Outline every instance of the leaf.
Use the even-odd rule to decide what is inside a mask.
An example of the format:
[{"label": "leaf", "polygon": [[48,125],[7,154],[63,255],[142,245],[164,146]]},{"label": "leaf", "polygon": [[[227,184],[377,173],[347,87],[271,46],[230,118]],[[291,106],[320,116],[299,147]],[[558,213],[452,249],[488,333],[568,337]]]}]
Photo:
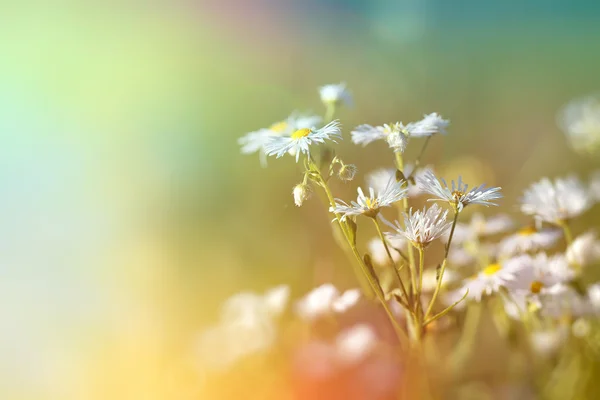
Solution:
[{"label": "leaf", "polygon": [[397,169],[395,174],[395,178],[397,182],[404,181],[406,181],[407,180],[404,174],[401,170]]},{"label": "leaf", "polygon": [[346,220],[346,224],[348,228],[349,239],[354,246],[356,246],[356,241],[357,225],[355,221],[351,218],[347,218]]},{"label": "leaf", "polygon": [[446,314],[450,311],[457,305],[465,299],[469,292],[468,288],[465,293],[461,298],[445,309],[439,313],[425,321],[423,325],[424,326],[428,325],[429,323],[433,322]]}]

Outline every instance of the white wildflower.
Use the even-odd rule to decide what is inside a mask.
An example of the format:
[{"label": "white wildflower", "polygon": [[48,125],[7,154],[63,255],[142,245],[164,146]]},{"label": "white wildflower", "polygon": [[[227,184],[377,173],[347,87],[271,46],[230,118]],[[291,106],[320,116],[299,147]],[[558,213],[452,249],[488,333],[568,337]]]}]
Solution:
[{"label": "white wildflower", "polygon": [[356,304],[360,296],[360,292],[356,289],[348,290],[341,294],[336,287],[331,284],[323,284],[310,292],[296,303],[295,310],[299,316],[307,320],[313,320],[333,312],[344,312]]},{"label": "white wildflower", "polygon": [[325,104],[332,104],[336,106],[342,104],[346,106],[352,106],[353,103],[351,94],[346,87],[346,83],[340,83],[338,84],[328,84],[321,87],[319,89],[321,101]]},{"label": "white wildflower", "polygon": [[566,252],[566,257],[571,265],[584,266],[592,265],[600,261],[600,242],[597,238],[597,234],[593,231],[590,231],[579,236],[571,243]]},{"label": "white wildflower", "polygon": [[377,140],[385,140],[393,151],[403,153],[408,143],[408,136],[404,126],[400,121],[389,125],[385,124],[381,126],[373,126],[366,124],[357,126],[351,133],[352,140],[355,144],[359,144],[365,146]]},{"label": "white wildflower", "polygon": [[564,132],[572,148],[576,151],[582,153],[586,152],[592,153],[600,148],[600,98],[597,96],[590,96],[583,98],[574,100],[567,104],[560,112],[558,116],[558,121],[559,125]]},{"label": "white wildflower", "polygon": [[504,262],[491,264],[478,273],[474,276],[466,279],[462,287],[455,292],[459,299],[465,293],[468,288],[469,292],[467,297],[476,301],[481,301],[482,295],[489,295],[499,291],[501,287],[506,287],[507,284],[515,279],[516,274],[522,266],[519,260],[512,259]]},{"label": "white wildflower", "polygon": [[433,113],[429,114],[426,114],[422,120],[408,124],[405,129],[409,133],[410,137],[426,137],[431,136],[437,133],[440,133],[444,135],[447,134],[446,128],[447,128],[450,122],[444,119],[437,113]]},{"label": "white wildflower", "polygon": [[548,229],[538,230],[533,227],[526,227],[521,229],[516,233],[507,237],[499,243],[499,253],[505,256],[510,256],[525,253],[534,253],[542,250],[546,250],[552,248],[562,236],[562,231],[555,229]]},{"label": "white wildflower", "polygon": [[555,355],[558,351],[565,343],[568,337],[568,331],[562,326],[557,327],[559,328],[554,329],[540,330],[531,332],[529,336],[529,340],[532,348],[539,356],[548,357]]},{"label": "white wildflower", "polygon": [[365,359],[373,350],[377,343],[377,336],[373,329],[369,325],[363,324],[359,324],[343,331],[337,336],[335,344],[339,360],[344,364],[351,365],[358,363]]},{"label": "white wildflower", "polygon": [[[385,249],[384,245],[379,237],[373,237],[368,243],[369,253],[374,263],[378,265],[384,266],[389,264],[389,258]],[[405,238],[400,236],[395,236],[392,238],[387,238],[388,243],[388,247],[392,256],[394,263],[400,262],[401,255],[396,249],[403,251],[407,248],[407,242]]]},{"label": "white wildflower", "polygon": [[[433,292],[437,286],[438,280],[438,271],[435,269],[425,269],[422,279],[422,292],[425,293]],[[443,289],[455,283],[459,280],[459,274],[456,272],[449,269],[446,269],[442,278],[441,287]]]},{"label": "white wildflower", "polygon": [[405,197],[408,190],[403,186],[401,182],[396,182],[395,179],[391,179],[383,190],[377,192],[376,195],[373,188],[369,188],[369,196],[366,196],[360,186],[357,190],[358,194],[357,200],[353,201],[349,204],[339,199],[336,199],[336,207],[330,207],[330,212],[342,214],[342,220],[344,220],[349,216],[365,215],[372,218],[376,217],[381,207],[388,207]]},{"label": "white wildflower", "polygon": [[428,209],[426,207],[413,213],[411,208],[408,213],[404,213],[404,229],[397,220],[394,224],[388,223],[388,225],[394,229],[396,233],[387,235],[392,239],[398,235],[404,236],[415,246],[420,247],[424,247],[433,241],[439,238],[449,229],[451,224],[446,221],[448,210],[443,211],[438,205],[435,204]]},{"label": "white wildflower", "polygon": [[298,129],[288,137],[278,136],[272,136],[264,146],[265,153],[268,155],[276,155],[277,159],[289,152],[295,153],[297,162],[301,153],[305,154],[309,154],[309,146],[315,143],[323,143],[327,140],[335,141],[342,138],[339,122],[336,120],[329,123],[320,129],[310,128],[306,128]]},{"label": "white wildflower", "polygon": [[506,232],[510,230],[514,227],[514,221],[507,214],[499,214],[489,217],[485,217],[480,213],[475,213],[472,218],[470,225],[478,237],[484,237],[491,236]]},{"label": "white wildflower", "polygon": [[525,296],[529,300],[537,302],[537,295],[542,294],[552,294],[551,288],[558,284],[564,284],[575,278],[575,272],[569,265],[566,259],[563,255],[559,255],[549,256],[543,252],[533,257],[525,255],[512,259],[519,264],[515,279],[507,284],[508,289],[517,294]]},{"label": "white wildflower", "polygon": [[558,178],[553,182],[547,178],[545,178],[531,185],[525,192],[521,200],[521,211],[526,214],[535,216],[543,221],[556,224],[560,224],[569,219],[580,215],[591,207],[592,203],[588,192],[584,186],[576,176],[570,176],[566,178]]},{"label": "white wildflower", "polygon": [[358,168],[353,164],[342,164],[337,174],[338,178],[343,181],[346,182],[353,180],[356,175],[358,171]]},{"label": "white wildflower", "polygon": [[322,117],[311,115],[305,115],[295,112],[284,120],[274,123],[270,127],[261,129],[248,133],[244,136],[238,139],[238,142],[241,147],[241,153],[246,154],[260,152],[262,163],[266,159],[265,146],[273,137],[290,137],[296,130],[308,128],[312,129],[321,123]]},{"label": "white wildflower", "polygon": [[487,206],[496,204],[491,201],[502,197],[499,187],[487,188],[484,185],[468,190],[468,185],[464,184],[460,176],[457,184],[452,180],[452,189],[449,188],[445,180],[439,181],[431,171],[427,171],[418,181],[419,186],[423,191],[431,194],[436,197],[436,200],[446,201],[455,207],[458,212],[462,211],[463,207],[472,204],[479,204]]},{"label": "white wildflower", "polygon": [[[367,179],[368,185],[378,191],[385,187],[390,180],[395,178],[397,169],[392,168],[382,168],[373,171],[367,175]],[[414,167],[412,164],[406,164],[403,173],[407,177],[412,177],[416,181],[428,171],[431,171],[431,167],[428,166],[418,169],[413,173]],[[421,188],[410,180],[408,182],[408,188],[407,197],[415,197],[421,195],[423,192]]]}]

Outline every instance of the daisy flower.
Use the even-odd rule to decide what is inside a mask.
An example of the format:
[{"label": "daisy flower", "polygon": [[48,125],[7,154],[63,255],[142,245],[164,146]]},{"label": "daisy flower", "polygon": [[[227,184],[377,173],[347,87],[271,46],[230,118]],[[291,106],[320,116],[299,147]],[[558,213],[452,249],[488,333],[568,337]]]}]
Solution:
[{"label": "daisy flower", "polygon": [[[367,246],[372,259],[375,264],[384,266],[389,264],[389,258],[385,249],[384,245],[379,237],[375,237],[369,241]],[[400,261],[401,257],[400,253],[396,249],[404,250],[407,246],[407,242],[405,238],[400,236],[395,236],[392,238],[388,238],[388,246],[395,264]]]},{"label": "daisy flower", "polygon": [[474,188],[469,191],[467,185],[463,183],[460,176],[457,183],[453,182],[451,190],[444,179],[441,180],[441,183],[431,171],[427,171],[418,181],[418,185],[423,191],[431,194],[437,197],[434,201],[446,201],[456,208],[456,212],[460,212],[466,206],[470,204],[479,204],[487,206],[492,205],[498,205],[490,201],[503,197],[499,192],[501,188],[497,187],[491,188],[487,188],[483,185]]},{"label": "daisy flower", "polygon": [[307,320],[313,320],[333,312],[344,312],[356,304],[360,297],[360,291],[357,289],[348,290],[341,294],[336,287],[331,284],[323,284],[310,292],[296,303],[295,310],[299,316]]},{"label": "daisy flower", "polygon": [[335,341],[335,345],[339,360],[346,365],[353,365],[362,361],[373,351],[377,344],[377,336],[373,328],[365,324],[359,324],[341,332],[337,337]]},{"label": "daisy flower", "polygon": [[549,256],[543,252],[533,257],[526,255],[514,259],[519,265],[515,280],[511,281],[507,286],[509,290],[517,294],[536,299],[538,294],[552,293],[548,290],[555,285],[567,283],[575,277],[575,273],[563,255],[559,255]]},{"label": "daisy flower", "polygon": [[410,137],[426,137],[431,136],[437,133],[440,133],[444,135],[447,134],[446,128],[447,128],[450,122],[442,118],[439,114],[434,112],[434,113],[424,115],[423,119],[419,121],[411,123],[406,126],[406,130],[409,134]]},{"label": "daisy flower", "polygon": [[244,136],[238,139],[238,143],[241,147],[241,153],[246,154],[250,154],[260,152],[261,156],[261,161],[264,165],[264,160],[266,156],[264,148],[266,144],[270,141],[272,137],[277,137],[282,136],[287,137],[291,135],[298,129],[313,128],[320,124],[322,120],[322,117],[311,115],[304,115],[297,112],[294,112],[284,120],[273,123],[270,127],[261,129],[248,133]]},{"label": "daisy flower", "polygon": [[373,126],[365,124],[357,126],[351,133],[353,143],[365,146],[377,140],[385,140],[393,151],[403,153],[408,143],[408,136],[404,126],[401,122],[397,122],[390,125],[386,124],[382,126]]},{"label": "daisy flower", "polygon": [[292,135],[288,137],[278,136],[272,136],[264,146],[265,153],[268,155],[276,155],[277,159],[289,152],[294,152],[298,163],[300,153],[309,154],[309,146],[315,143],[323,143],[327,140],[335,141],[342,138],[339,122],[336,120],[329,123],[320,129],[310,128],[304,128],[296,130]]},{"label": "daisy flower", "polygon": [[319,88],[320,97],[322,102],[325,104],[331,104],[336,105],[343,104],[346,106],[351,107],[353,103],[351,94],[346,87],[346,84],[342,82],[338,84],[328,84],[323,86]]},{"label": "daisy flower", "polygon": [[[392,168],[382,168],[371,172],[367,177],[368,185],[376,190],[380,190],[386,186],[390,179],[395,178],[397,169]],[[406,164],[403,172],[406,177],[412,176],[416,181],[428,171],[432,171],[431,167],[427,166],[414,171],[414,165],[410,164]],[[408,184],[408,188],[407,197],[415,197],[424,194],[422,190],[417,184],[413,183],[409,179]]]},{"label": "daisy flower", "polygon": [[592,265],[600,261],[600,242],[597,238],[596,232],[590,231],[579,236],[571,243],[566,252],[567,259],[571,265],[584,266]]},{"label": "daisy flower", "polygon": [[448,210],[443,211],[436,203],[428,209],[425,206],[422,211],[417,210],[414,214],[411,207],[408,213],[404,213],[404,229],[397,220],[394,224],[389,223],[387,224],[397,232],[390,235],[388,232],[388,237],[392,240],[399,235],[404,237],[410,241],[415,247],[424,247],[433,241],[439,238],[450,228],[451,224],[446,221]]},{"label": "daisy flower", "polygon": [[354,216],[363,215],[374,218],[379,212],[380,208],[389,206],[405,197],[406,197],[407,189],[403,187],[402,182],[397,182],[395,178],[389,180],[386,187],[376,193],[373,188],[369,188],[369,196],[366,197],[361,187],[357,189],[358,194],[357,201],[351,201],[350,205],[339,199],[336,199],[336,207],[330,207],[330,212],[338,214],[342,214],[342,220],[344,220],[349,216]]},{"label": "daisy flower", "polygon": [[574,100],[569,103],[559,112],[558,119],[558,124],[564,132],[572,148],[578,152],[587,152],[592,153],[600,148],[600,99],[596,95]]},{"label": "daisy flower", "polygon": [[576,176],[570,176],[566,178],[559,178],[552,182],[549,178],[544,178],[530,186],[525,192],[521,200],[521,211],[528,215],[532,215],[544,221],[556,224],[560,224],[569,219],[580,215],[591,207],[592,203],[588,192],[584,186]]},{"label": "daisy flower", "polygon": [[484,237],[491,236],[506,232],[510,230],[514,227],[514,221],[507,214],[499,214],[486,218],[480,213],[475,213],[471,220],[470,226],[478,237]]},{"label": "daisy flower", "polygon": [[455,292],[455,296],[462,297],[468,288],[469,291],[467,297],[478,302],[482,300],[483,295],[490,295],[499,291],[501,287],[505,287],[516,278],[516,274],[522,266],[522,262],[518,258],[505,261],[502,263],[495,263],[488,266],[474,276],[466,279],[462,287]]},{"label": "daisy flower", "polygon": [[500,242],[499,247],[500,248],[499,252],[505,256],[510,256],[523,253],[533,253],[552,248],[562,236],[562,231],[554,229],[549,229],[537,230],[533,227],[526,227],[521,229],[513,235],[507,237]]}]

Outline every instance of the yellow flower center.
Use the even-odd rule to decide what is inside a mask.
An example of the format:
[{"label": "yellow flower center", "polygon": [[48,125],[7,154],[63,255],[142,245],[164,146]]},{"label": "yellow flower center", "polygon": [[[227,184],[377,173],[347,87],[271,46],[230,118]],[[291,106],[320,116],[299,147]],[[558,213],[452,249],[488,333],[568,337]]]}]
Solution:
[{"label": "yellow flower center", "polygon": [[537,281],[533,281],[530,286],[530,291],[535,294],[539,293],[544,286],[545,285],[541,282],[536,280]]},{"label": "yellow flower center", "polygon": [[366,198],[365,201],[366,206],[369,208],[373,209],[378,208],[378,203],[377,199]]},{"label": "yellow flower center", "polygon": [[500,264],[494,263],[496,264],[491,264],[486,267],[483,271],[484,274],[488,276],[491,276],[495,274],[500,270],[502,269],[502,266]]},{"label": "yellow flower center", "polygon": [[522,228],[518,232],[518,234],[524,236],[529,236],[536,233],[537,231],[534,227],[530,226]]},{"label": "yellow flower center", "polygon": [[269,129],[277,133],[283,133],[288,127],[288,123],[285,121],[280,121],[271,125]]},{"label": "yellow flower center", "polygon": [[465,195],[465,193],[461,191],[456,190],[452,192],[452,197],[453,195],[454,199],[458,201],[461,197]]},{"label": "yellow flower center", "polygon": [[291,138],[297,140],[307,136],[311,133],[311,129],[309,128],[303,128],[294,132],[291,136]]}]

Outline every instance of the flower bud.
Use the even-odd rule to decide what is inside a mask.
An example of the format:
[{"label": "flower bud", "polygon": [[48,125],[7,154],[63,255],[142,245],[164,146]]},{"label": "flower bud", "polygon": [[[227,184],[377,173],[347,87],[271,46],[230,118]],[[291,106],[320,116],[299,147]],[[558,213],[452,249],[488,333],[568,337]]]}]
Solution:
[{"label": "flower bud", "polygon": [[355,165],[351,164],[343,164],[341,168],[339,169],[338,174],[339,179],[343,181],[349,181],[353,180],[358,170],[358,169]]},{"label": "flower bud", "polygon": [[302,205],[304,201],[309,199],[312,193],[312,189],[311,188],[308,184],[303,182],[304,183],[297,184],[294,188],[293,190],[294,202],[298,207],[302,206]]}]

